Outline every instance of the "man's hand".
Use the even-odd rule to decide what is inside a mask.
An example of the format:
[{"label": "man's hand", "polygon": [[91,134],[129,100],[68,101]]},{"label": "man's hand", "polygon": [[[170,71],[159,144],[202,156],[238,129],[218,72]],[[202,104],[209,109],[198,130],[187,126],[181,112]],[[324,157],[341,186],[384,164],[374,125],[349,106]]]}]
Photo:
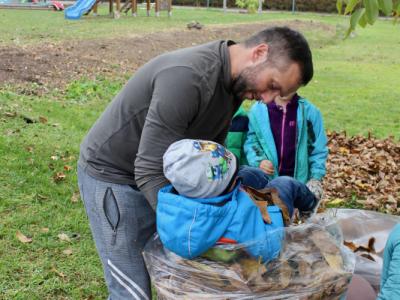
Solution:
[{"label": "man's hand", "polygon": [[274,173],[274,167],[271,161],[268,160],[264,160],[260,162],[259,168],[265,172],[265,173],[269,175],[273,175]]}]

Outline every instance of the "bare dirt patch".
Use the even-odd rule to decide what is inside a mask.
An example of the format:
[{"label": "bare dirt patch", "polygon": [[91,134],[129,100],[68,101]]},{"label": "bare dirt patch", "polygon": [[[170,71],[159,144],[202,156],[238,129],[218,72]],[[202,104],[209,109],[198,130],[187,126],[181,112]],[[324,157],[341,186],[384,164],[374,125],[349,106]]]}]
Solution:
[{"label": "bare dirt patch", "polygon": [[136,37],[118,38],[103,40],[98,39],[59,43],[60,44],[49,43],[32,47],[0,47],[0,85],[9,84],[25,85],[35,83],[45,89],[56,87],[62,89],[68,82],[83,77],[93,78],[98,75],[118,77],[133,73],[140,66],[153,57],[164,52],[184,47],[192,46],[216,39],[230,39],[238,41],[268,26],[277,25],[286,25],[300,31],[317,29],[326,31],[327,35],[334,36],[335,32],[334,28],[324,24],[313,22],[293,21],[289,22],[263,23],[259,24],[237,24],[230,26],[223,26],[205,27],[200,30],[183,28],[179,30],[159,32]]}]

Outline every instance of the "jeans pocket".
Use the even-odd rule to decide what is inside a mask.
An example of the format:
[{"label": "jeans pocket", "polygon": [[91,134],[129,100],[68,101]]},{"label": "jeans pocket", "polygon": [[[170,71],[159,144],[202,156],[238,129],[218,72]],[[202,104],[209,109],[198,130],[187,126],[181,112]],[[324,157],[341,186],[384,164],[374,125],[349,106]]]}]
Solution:
[{"label": "jeans pocket", "polygon": [[111,245],[115,245],[118,226],[120,221],[120,212],[116,198],[113,191],[111,187],[107,187],[103,200],[103,210],[107,220],[113,232],[111,241]]}]

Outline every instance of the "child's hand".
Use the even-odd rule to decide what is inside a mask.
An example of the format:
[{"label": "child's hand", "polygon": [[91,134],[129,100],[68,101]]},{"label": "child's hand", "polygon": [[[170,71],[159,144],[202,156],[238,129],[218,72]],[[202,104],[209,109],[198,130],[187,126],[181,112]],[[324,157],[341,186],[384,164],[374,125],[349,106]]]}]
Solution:
[{"label": "child's hand", "polygon": [[314,179],[310,179],[306,184],[307,188],[313,193],[318,200],[322,200],[321,199],[323,195],[323,188],[322,183],[320,180]]},{"label": "child's hand", "polygon": [[260,162],[259,168],[265,172],[265,173],[269,175],[273,175],[274,173],[274,168],[272,162],[268,160],[264,160]]}]

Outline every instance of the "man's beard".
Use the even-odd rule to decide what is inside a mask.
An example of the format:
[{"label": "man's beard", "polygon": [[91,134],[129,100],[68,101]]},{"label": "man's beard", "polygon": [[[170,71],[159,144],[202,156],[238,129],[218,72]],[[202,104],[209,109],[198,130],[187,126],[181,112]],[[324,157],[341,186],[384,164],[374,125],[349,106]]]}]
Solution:
[{"label": "man's beard", "polygon": [[256,94],[256,88],[254,84],[256,76],[256,75],[259,71],[261,66],[259,65],[255,65],[257,66],[250,66],[243,69],[241,73],[233,80],[232,88],[232,92],[235,98],[241,101],[245,100],[245,94],[249,92]]}]

